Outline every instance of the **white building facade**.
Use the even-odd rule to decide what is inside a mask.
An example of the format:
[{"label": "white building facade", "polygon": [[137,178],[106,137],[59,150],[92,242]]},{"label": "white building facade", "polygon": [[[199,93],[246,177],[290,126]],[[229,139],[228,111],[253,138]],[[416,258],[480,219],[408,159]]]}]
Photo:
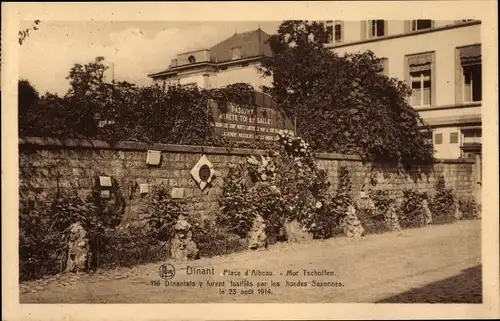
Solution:
[{"label": "white building facade", "polygon": [[433,129],[433,140],[436,158],[480,157],[482,132],[481,125],[482,90],[480,21],[470,20],[448,21],[416,20],[401,21],[391,20],[345,21],[325,21],[325,26],[332,31],[331,43],[326,46],[339,54],[372,51],[382,60],[385,74],[406,82],[413,89],[410,103]]}]

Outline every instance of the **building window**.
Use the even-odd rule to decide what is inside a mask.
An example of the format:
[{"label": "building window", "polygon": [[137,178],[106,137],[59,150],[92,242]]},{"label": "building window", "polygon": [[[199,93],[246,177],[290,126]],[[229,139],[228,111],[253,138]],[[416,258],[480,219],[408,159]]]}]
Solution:
[{"label": "building window", "polygon": [[194,64],[192,63],[196,63],[196,59],[195,57],[191,55],[191,56],[188,57],[188,59],[189,63]]},{"label": "building window", "polygon": [[229,68],[226,66],[220,66],[218,69],[221,71],[227,70]]},{"label": "building window", "polygon": [[435,133],[434,136],[434,143],[435,145],[442,144],[442,137],[443,139],[442,133]]},{"label": "building window", "polygon": [[458,144],[458,132],[452,132],[454,133],[450,133],[450,144]]},{"label": "building window", "polygon": [[335,28],[334,30],[335,34],[334,38],[336,43],[343,42],[343,26],[341,21],[335,21]]},{"label": "building window", "polygon": [[388,76],[388,58],[379,58],[378,62],[380,67],[380,71],[379,72],[386,76]]},{"label": "building window", "polygon": [[411,20],[411,31],[415,31],[432,28],[432,20]]},{"label": "building window", "polygon": [[241,47],[234,47],[236,48],[232,48],[231,53],[231,59],[233,60],[240,59],[242,57],[241,54]]},{"label": "building window", "polygon": [[370,20],[370,28],[371,26],[370,33],[370,37],[380,37],[386,35],[385,26],[385,20]]},{"label": "building window", "polygon": [[244,62],[239,65],[244,68],[244,67],[248,67],[249,63],[248,62]]},{"label": "building window", "polygon": [[343,25],[342,21],[337,20],[333,21],[334,20],[330,20],[325,22],[325,27],[328,34],[328,38],[327,42],[330,43],[339,43],[343,42]]},{"label": "building window", "polygon": [[428,54],[418,55],[408,57],[409,77],[409,81],[412,89],[411,104],[416,107],[423,107],[432,105],[433,86],[432,82],[433,58],[433,53]]},{"label": "building window", "polygon": [[469,102],[476,102],[482,100],[482,74],[481,51],[480,45],[475,46],[465,47],[459,49],[460,55],[460,61],[461,71],[460,80],[462,96],[462,102],[468,103]]}]

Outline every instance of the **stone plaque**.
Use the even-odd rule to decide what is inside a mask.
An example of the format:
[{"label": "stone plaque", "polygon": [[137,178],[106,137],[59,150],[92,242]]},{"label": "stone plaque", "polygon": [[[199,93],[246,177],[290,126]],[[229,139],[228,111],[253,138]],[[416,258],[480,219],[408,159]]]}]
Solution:
[{"label": "stone plaque", "polygon": [[99,178],[100,186],[103,187],[111,187],[112,185],[111,177],[105,176],[100,176]]},{"label": "stone plaque", "polygon": [[221,105],[214,101],[210,101],[210,106],[214,119],[213,126],[216,134],[223,136],[231,140],[239,141],[246,140],[275,140],[278,133],[283,132],[294,133],[294,125],[293,121],[285,117],[277,108],[270,96],[256,91],[254,94],[255,106],[243,105],[232,103]]},{"label": "stone plaque", "polygon": [[159,165],[161,161],[161,152],[159,151],[152,150],[148,150],[147,155],[146,164],[149,165]]},{"label": "stone plaque", "polygon": [[175,188],[175,186],[172,190],[171,195],[172,198],[176,199],[180,199],[184,198],[184,188]]}]

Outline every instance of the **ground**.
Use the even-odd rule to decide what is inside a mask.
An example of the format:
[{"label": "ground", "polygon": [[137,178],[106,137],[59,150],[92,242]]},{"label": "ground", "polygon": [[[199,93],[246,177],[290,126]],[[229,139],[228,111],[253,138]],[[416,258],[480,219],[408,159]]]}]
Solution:
[{"label": "ground", "polygon": [[[407,303],[416,302],[482,303],[481,272],[481,221],[461,221],[452,224],[440,225],[370,236],[361,239],[337,238],[324,241],[315,241],[304,244],[278,244],[265,251],[237,253],[232,255],[181,263],[169,261],[176,269],[175,276],[167,282],[160,278],[158,272],[162,263],[150,264],[127,270],[110,271],[89,276],[64,276],[22,284],[23,292],[20,296],[20,303],[204,303],[217,302],[260,303],[367,303],[378,302]],[[187,275],[186,266],[202,268],[214,268],[216,275]],[[303,276],[303,270],[328,271],[335,275],[321,276]],[[274,275],[244,276],[246,270],[269,272]],[[253,285],[245,287],[230,285],[230,281],[246,280]],[[241,272],[241,276],[220,276],[225,270]],[[312,281],[330,282],[328,286],[312,287]],[[194,281],[194,286],[170,286],[184,281]],[[224,286],[208,286],[207,281],[224,281]],[[296,283],[307,282],[307,286],[285,286],[287,281]],[[298,276],[286,275],[288,270],[298,272]]]}]

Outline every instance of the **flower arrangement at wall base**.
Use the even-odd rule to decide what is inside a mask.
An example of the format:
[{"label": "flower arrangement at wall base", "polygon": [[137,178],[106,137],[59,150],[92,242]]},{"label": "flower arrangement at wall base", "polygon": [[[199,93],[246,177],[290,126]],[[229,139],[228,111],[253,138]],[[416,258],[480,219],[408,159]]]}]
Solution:
[{"label": "flower arrangement at wall base", "polygon": [[266,223],[265,227],[268,240],[277,241],[287,239],[285,224],[296,222],[304,233],[309,233],[315,238],[327,238],[332,236],[335,227],[340,225],[347,209],[347,204],[351,203],[349,193],[350,187],[345,191],[340,188],[335,195],[329,190],[330,184],[327,179],[326,172],[318,167],[314,156],[308,144],[299,137],[291,134],[279,134],[277,142],[278,148],[268,151],[266,155],[248,157],[247,163],[231,169],[228,175],[224,181],[222,194],[219,200],[221,212],[218,218],[219,223],[242,237],[249,234],[255,220],[262,217]]}]

